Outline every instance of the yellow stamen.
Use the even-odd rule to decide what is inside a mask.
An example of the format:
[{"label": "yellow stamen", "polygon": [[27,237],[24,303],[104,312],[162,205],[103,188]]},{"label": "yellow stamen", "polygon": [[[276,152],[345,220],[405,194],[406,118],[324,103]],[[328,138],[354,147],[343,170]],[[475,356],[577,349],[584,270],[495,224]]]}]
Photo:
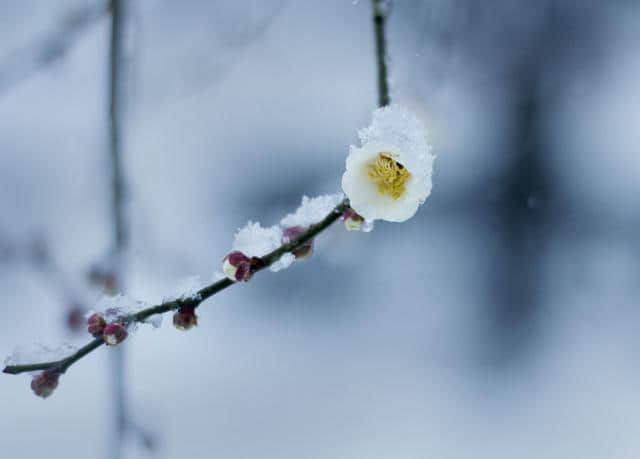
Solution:
[{"label": "yellow stamen", "polygon": [[405,185],[411,175],[403,165],[397,162],[391,157],[389,153],[383,152],[379,152],[375,161],[367,165],[367,172],[368,176],[376,185],[379,193],[390,196],[394,200],[398,199],[405,193]]}]

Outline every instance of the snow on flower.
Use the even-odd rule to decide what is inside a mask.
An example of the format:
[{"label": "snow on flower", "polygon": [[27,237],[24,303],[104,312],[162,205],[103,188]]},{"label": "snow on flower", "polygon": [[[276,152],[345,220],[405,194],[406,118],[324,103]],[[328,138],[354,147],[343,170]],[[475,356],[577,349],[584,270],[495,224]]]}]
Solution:
[{"label": "snow on flower", "polygon": [[434,157],[431,153],[425,128],[415,115],[397,104],[374,110],[372,125],[359,131],[361,147],[351,146],[346,162],[346,170],[342,178],[342,188],[349,199],[351,207],[359,214],[367,220],[381,219],[394,222],[401,222],[411,218],[429,195],[432,187],[431,176]]},{"label": "snow on flower", "polygon": [[[281,246],[283,238],[283,230],[278,224],[270,227],[263,227],[257,222],[253,222],[249,221],[246,226],[238,230],[235,235],[232,250],[241,252],[248,257],[262,257]],[[270,266],[270,270],[275,272],[288,267],[292,264],[295,259],[294,255],[287,253]]]},{"label": "snow on flower", "polygon": [[322,195],[312,198],[303,195],[301,204],[294,213],[289,214],[282,219],[280,223],[284,227],[294,227],[296,226],[307,227],[312,224],[317,223],[327,216],[344,198],[344,193],[339,193],[330,195]]}]

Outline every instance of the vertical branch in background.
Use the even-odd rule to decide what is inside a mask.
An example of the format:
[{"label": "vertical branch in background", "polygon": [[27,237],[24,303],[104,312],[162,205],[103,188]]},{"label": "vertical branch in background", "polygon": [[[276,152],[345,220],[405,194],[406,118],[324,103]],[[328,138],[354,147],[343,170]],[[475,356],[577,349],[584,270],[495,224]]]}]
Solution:
[{"label": "vertical branch in background", "polygon": [[388,0],[372,0],[373,8],[373,17],[375,36],[377,67],[378,91],[378,105],[382,107],[390,104],[387,65],[386,37],[385,33],[386,21],[389,10]]},{"label": "vertical branch in background", "polygon": [[114,242],[113,249],[116,257],[122,254],[126,245],[126,233],[124,219],[124,182],[122,170],[121,149],[121,129],[120,125],[121,99],[120,95],[121,91],[120,65],[122,61],[122,25],[123,13],[121,0],[111,0],[111,8],[112,12],[109,69],[109,146],[112,169],[112,210]]},{"label": "vertical branch in background", "polygon": [[[124,183],[121,153],[121,80],[121,70],[123,48],[122,44],[123,5],[122,0],[111,0],[111,30],[109,60],[109,114],[108,118],[109,140],[109,154],[111,166],[111,206],[113,230],[113,243],[112,247],[113,267],[113,290],[109,294],[114,294],[122,289],[122,274],[123,256],[127,240],[124,218]],[[115,459],[120,459],[123,440],[127,422],[124,367],[124,347],[116,347],[110,351],[112,384],[113,390],[114,428],[114,441],[109,443],[109,456]]]}]

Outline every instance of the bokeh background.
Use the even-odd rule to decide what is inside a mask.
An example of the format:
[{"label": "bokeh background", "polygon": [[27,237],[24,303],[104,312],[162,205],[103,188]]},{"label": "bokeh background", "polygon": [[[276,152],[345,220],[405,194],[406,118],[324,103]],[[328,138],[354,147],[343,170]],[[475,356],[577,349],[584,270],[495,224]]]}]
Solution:
[{"label": "bokeh background", "polygon": [[[338,225],[318,239],[314,258],[280,273],[264,273],[207,301],[199,310],[200,326],[187,334],[175,331],[168,316],[160,330],[142,329],[125,344],[128,414],[147,436],[128,431],[122,448],[123,458],[603,458],[637,458],[640,447],[639,364],[640,230],[640,58],[640,6],[637,1],[543,0],[395,0],[387,26],[393,101],[408,106],[426,121],[437,157],[433,193],[416,217],[402,224],[378,223],[373,233],[347,233]],[[156,302],[192,275],[211,280],[235,233],[249,218],[270,226],[297,206],[302,195],[338,192],[346,153],[370,118],[377,101],[371,4],[367,1],[143,0],[127,2],[123,156],[127,187],[127,217],[131,238],[126,258],[125,291],[133,297]],[[103,3],[77,0],[1,0],[0,5],[0,281],[3,318],[0,322],[0,351],[8,356],[17,344],[83,344],[88,336],[71,332],[68,323],[73,302],[89,309],[100,293],[86,287],[87,272],[103,260],[111,239],[107,112],[109,18]],[[72,366],[48,400],[33,396],[27,375],[0,377],[0,456],[9,458],[109,457],[114,448],[112,386],[106,348]],[[36,255],[44,248],[56,265],[43,268]]]}]

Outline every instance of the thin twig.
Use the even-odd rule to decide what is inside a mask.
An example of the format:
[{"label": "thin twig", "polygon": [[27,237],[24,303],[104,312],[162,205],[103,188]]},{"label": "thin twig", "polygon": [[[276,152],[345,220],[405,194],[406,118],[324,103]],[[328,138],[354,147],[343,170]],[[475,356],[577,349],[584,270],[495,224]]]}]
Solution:
[{"label": "thin twig", "polygon": [[376,55],[377,61],[378,95],[378,103],[380,107],[386,106],[390,104],[390,100],[388,80],[386,41],[385,28],[389,5],[388,2],[391,0],[372,0],[373,10],[373,18],[375,34]]},{"label": "thin twig", "polygon": [[121,65],[123,58],[122,27],[123,17],[123,5],[121,0],[111,0],[111,10],[112,14],[109,65],[109,127],[110,155],[112,171],[112,211],[114,238],[114,250],[118,256],[124,251],[127,242],[126,227],[124,219],[124,176],[122,167],[121,144],[121,116],[122,110]]},{"label": "thin twig", "polygon": [[[234,284],[231,280],[225,278],[201,289],[193,297],[171,300],[142,310],[123,319],[128,323],[141,322],[156,314],[162,314],[183,307],[198,307],[203,301]],[[261,270],[271,265],[281,258],[286,253],[293,252],[315,237],[330,226],[341,217],[344,211],[350,205],[346,199],[339,204],[321,221],[311,226],[297,238],[283,245],[261,258],[261,267],[257,268],[256,272]],[[63,373],[73,364],[102,345],[103,339],[98,337],[71,355],[58,361],[40,363],[25,365],[10,365],[5,367],[3,372],[9,374],[17,374],[25,372],[54,368]]]}]

